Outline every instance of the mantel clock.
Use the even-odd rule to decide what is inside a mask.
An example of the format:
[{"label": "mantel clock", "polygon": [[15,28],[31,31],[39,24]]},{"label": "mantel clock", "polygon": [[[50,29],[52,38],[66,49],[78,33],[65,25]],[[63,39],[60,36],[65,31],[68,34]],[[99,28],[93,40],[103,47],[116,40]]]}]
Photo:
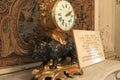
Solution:
[{"label": "mantel clock", "polygon": [[74,9],[69,1],[65,0],[50,0],[48,1],[38,1],[40,9],[40,14],[39,12],[40,16],[39,19],[41,27],[45,30],[46,34],[57,41],[61,42],[60,43],[65,45],[66,43],[65,39],[67,38],[66,32],[67,33],[74,27],[75,21],[75,14]]},{"label": "mantel clock", "polygon": [[75,19],[75,15],[74,10],[72,6],[68,1],[64,0],[58,0],[53,7],[52,12],[52,18],[55,25],[56,26],[60,29],[64,31],[68,31],[72,29],[74,25]]},{"label": "mantel clock", "polygon": [[48,3],[44,3],[40,4],[40,11],[41,11],[40,15],[40,19],[41,25],[45,28],[43,29],[49,30],[58,29],[60,31],[69,31],[73,28],[75,21],[75,15],[74,10],[71,4],[72,3],[70,3],[66,0],[60,0],[54,1],[54,0]]}]

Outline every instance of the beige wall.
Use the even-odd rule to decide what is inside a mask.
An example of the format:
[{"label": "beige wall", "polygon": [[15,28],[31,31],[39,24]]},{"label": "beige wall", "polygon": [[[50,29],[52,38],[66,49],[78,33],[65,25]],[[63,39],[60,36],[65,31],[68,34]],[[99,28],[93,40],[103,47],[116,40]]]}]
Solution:
[{"label": "beige wall", "polygon": [[116,54],[120,56],[120,3],[116,4],[115,8],[116,6],[115,11],[115,27],[116,25],[115,30],[115,52],[118,53]]},{"label": "beige wall", "polygon": [[95,5],[98,7],[95,7],[95,15],[96,13],[95,18],[95,22],[96,20],[95,25],[96,30],[98,30],[100,32],[103,43],[103,45],[105,53],[106,56],[109,57],[114,55],[114,38],[115,40],[114,35],[114,30],[115,26],[114,24],[115,20],[114,15],[115,17],[115,5],[114,7],[115,3],[115,0],[95,0]]},{"label": "beige wall", "polygon": [[112,56],[116,54],[119,56],[120,56],[120,0],[95,0],[95,25],[96,31],[97,29],[100,33],[103,40],[103,43],[105,51],[106,56],[108,57]]}]

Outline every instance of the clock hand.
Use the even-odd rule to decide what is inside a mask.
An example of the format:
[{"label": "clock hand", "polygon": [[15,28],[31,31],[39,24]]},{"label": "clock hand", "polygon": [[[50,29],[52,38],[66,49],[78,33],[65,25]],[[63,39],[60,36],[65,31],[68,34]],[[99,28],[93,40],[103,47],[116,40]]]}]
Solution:
[{"label": "clock hand", "polygon": [[65,15],[66,17],[70,15],[72,12],[71,10],[70,12],[69,12]]},{"label": "clock hand", "polygon": [[64,20],[62,20],[62,25],[64,25]]}]

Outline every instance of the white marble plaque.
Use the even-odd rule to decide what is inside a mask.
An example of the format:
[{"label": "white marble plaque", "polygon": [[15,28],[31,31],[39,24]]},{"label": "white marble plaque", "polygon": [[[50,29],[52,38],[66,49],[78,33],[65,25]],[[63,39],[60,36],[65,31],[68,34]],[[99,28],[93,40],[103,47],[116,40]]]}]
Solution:
[{"label": "white marble plaque", "polygon": [[79,63],[81,68],[84,67],[97,63],[102,61],[105,60],[104,51],[103,53],[103,48],[100,37],[99,33],[95,31],[91,31],[79,30],[73,30],[74,37],[76,46],[76,48],[78,56]]}]

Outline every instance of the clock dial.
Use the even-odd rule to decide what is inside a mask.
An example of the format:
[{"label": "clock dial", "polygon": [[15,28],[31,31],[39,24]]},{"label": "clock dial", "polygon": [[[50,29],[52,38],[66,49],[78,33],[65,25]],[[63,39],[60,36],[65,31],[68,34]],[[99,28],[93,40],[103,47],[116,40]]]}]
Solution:
[{"label": "clock dial", "polygon": [[62,1],[57,2],[54,8],[54,12],[52,13],[54,13],[53,17],[54,15],[56,25],[61,29],[65,31],[69,31],[73,26],[75,21],[75,14],[73,8],[69,2],[64,0],[60,0]]}]

